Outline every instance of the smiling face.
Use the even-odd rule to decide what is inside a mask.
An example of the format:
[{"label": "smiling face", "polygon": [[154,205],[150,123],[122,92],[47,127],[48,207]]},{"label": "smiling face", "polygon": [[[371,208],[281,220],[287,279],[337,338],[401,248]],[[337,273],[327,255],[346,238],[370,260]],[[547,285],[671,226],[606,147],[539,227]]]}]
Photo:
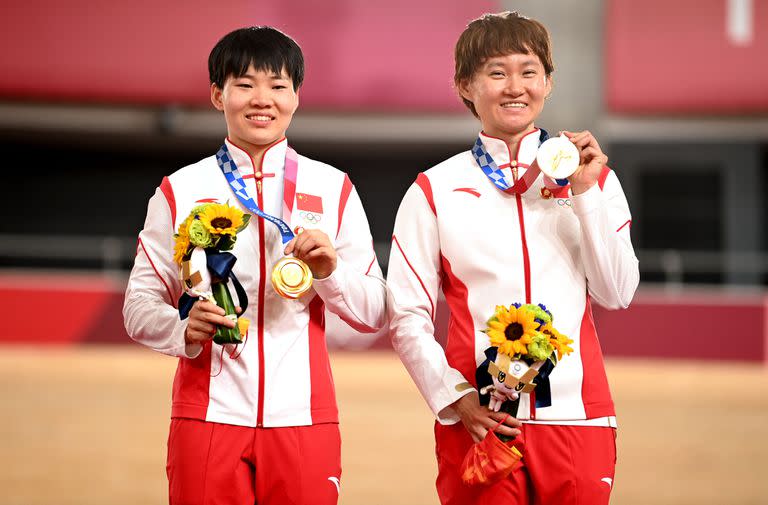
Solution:
[{"label": "smiling face", "polygon": [[214,83],[211,87],[211,101],[217,109],[224,112],[229,140],[239,147],[245,150],[253,157],[258,157],[267,147],[283,138],[287,129],[298,106],[298,92],[294,90],[292,81],[284,69],[279,75],[269,71],[257,70],[251,65],[241,77],[229,76],[224,83],[223,89]]},{"label": "smiling face", "polygon": [[483,130],[487,135],[500,138],[507,141],[517,138],[534,129],[534,122],[542,111],[544,102],[551,90],[551,79],[546,73],[543,65],[539,58],[532,54],[513,53],[502,56],[490,57],[480,66],[469,81],[458,85],[462,97],[472,103],[483,126]]}]

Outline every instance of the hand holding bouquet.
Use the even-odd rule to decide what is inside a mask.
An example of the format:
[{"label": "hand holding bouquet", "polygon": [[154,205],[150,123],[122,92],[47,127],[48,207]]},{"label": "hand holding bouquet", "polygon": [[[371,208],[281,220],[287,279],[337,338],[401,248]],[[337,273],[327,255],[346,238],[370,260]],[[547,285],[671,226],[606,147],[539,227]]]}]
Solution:
[{"label": "hand holding bouquet", "polygon": [[246,227],[250,218],[250,214],[245,214],[237,208],[227,204],[205,203],[194,208],[186,219],[180,224],[178,232],[175,236],[174,261],[180,266],[180,275],[185,291],[179,302],[180,318],[185,319],[195,301],[199,299],[206,299],[225,309],[226,317],[237,323],[236,328],[218,326],[213,341],[218,344],[241,343],[249,322],[246,318],[238,318],[233,300],[227,284],[231,280],[236,291],[243,311],[247,306],[247,298],[245,292],[232,271],[237,258],[227,251],[232,250],[236,242],[236,235]]},{"label": "hand holding bouquet", "polygon": [[[516,417],[520,394],[538,391],[536,400],[537,406],[551,405],[548,377],[559,359],[573,351],[570,345],[574,341],[554,329],[552,313],[542,304],[513,304],[508,307],[497,306],[484,331],[489,337],[491,346],[485,350],[486,359],[477,369],[476,376],[481,402],[487,401],[489,409],[503,412]],[[522,441],[501,435],[490,429],[485,438],[471,447],[464,459],[461,471],[463,481],[469,485],[494,483],[506,477],[523,456],[524,446]]]}]

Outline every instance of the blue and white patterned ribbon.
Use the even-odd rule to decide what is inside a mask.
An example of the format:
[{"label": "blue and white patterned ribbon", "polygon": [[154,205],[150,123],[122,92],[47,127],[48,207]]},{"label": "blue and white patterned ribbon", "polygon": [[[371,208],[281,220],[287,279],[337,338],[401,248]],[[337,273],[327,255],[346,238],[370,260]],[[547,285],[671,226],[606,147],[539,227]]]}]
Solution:
[{"label": "blue and white patterned ribbon", "polygon": [[[221,170],[228,182],[233,192],[240,202],[252,213],[274,224],[278,229],[281,235],[283,244],[289,242],[295,235],[288,225],[281,219],[263,212],[256,203],[248,194],[244,183],[242,177],[236,164],[232,158],[225,143],[219,150],[216,155],[217,162]],[[295,156],[289,156],[287,152],[286,157],[286,164],[290,159],[295,160]],[[292,151],[292,147],[287,147],[288,151]]]},{"label": "blue and white patterned ribbon", "polygon": [[502,191],[508,191],[512,187],[507,181],[506,177],[495,161],[486,149],[479,135],[471,151],[478,165],[495,186]]},{"label": "blue and white patterned ribbon", "polygon": [[[496,187],[502,191],[509,192],[524,191],[528,189],[528,183],[521,183],[519,190],[509,183],[506,177],[493,158],[488,152],[483,143],[479,135],[471,150],[475,160],[479,166],[488,178]],[[548,132],[544,129],[540,129],[539,145],[549,138]],[[564,186],[568,184],[568,179],[554,179],[559,186]]]}]

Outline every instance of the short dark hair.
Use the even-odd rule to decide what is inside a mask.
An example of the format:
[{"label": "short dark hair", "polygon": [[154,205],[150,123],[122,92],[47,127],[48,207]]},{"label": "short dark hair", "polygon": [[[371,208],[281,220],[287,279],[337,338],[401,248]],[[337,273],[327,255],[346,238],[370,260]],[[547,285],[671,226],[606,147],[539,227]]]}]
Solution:
[{"label": "short dark hair", "polygon": [[[514,53],[523,54],[534,54],[539,58],[548,77],[554,70],[552,58],[550,36],[544,25],[537,21],[521,15],[516,12],[505,11],[497,14],[486,14],[470,22],[458,40],[455,49],[455,67],[454,82],[457,87],[471,80],[476,71],[490,58]],[[462,97],[464,103],[477,118],[473,103]]]},{"label": "short dark hair", "polygon": [[298,90],[304,80],[304,58],[300,47],[292,38],[277,29],[267,26],[253,26],[235,30],[224,36],[214,47],[209,55],[208,66],[210,82],[222,89],[228,76],[240,77],[246,74],[251,64],[256,70],[271,71],[279,75],[284,70],[292,80],[294,91]]}]

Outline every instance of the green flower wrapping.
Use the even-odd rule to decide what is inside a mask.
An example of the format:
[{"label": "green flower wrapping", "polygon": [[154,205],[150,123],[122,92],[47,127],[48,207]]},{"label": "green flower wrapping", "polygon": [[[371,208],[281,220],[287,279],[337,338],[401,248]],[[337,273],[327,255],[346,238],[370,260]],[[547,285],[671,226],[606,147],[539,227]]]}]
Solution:
[{"label": "green flower wrapping", "polygon": [[211,247],[213,244],[213,239],[210,233],[202,222],[197,219],[193,219],[188,228],[190,243],[198,247],[205,249]]}]

